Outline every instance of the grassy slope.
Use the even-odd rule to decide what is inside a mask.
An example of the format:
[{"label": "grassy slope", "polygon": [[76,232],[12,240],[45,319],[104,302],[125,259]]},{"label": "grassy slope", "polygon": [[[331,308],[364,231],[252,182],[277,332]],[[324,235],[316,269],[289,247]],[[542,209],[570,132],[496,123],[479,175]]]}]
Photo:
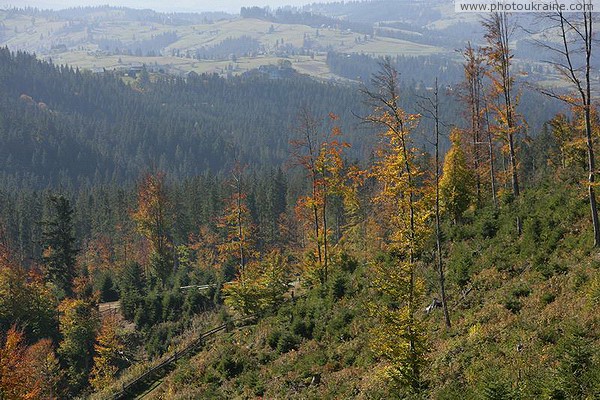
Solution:
[{"label": "grassy slope", "polygon": [[[149,38],[162,33],[176,31],[179,37],[178,41],[165,48],[161,57],[110,56],[96,54],[98,47],[88,40],[86,30],[82,27],[66,32],[69,28],[67,21],[55,21],[39,17],[33,21],[31,17],[20,15],[10,17],[0,10],[0,20],[4,25],[0,45],[51,56],[55,63],[72,65],[84,68],[115,68],[132,64],[157,64],[169,66],[171,72],[222,72],[231,63],[227,61],[194,60],[182,57],[170,57],[171,49],[179,49],[183,55],[189,50],[213,46],[228,38],[249,36],[259,41],[265,48],[267,54],[251,58],[247,57],[238,59],[234,73],[238,73],[267,64],[275,64],[278,59],[274,54],[276,42],[282,40],[297,47],[302,47],[304,36],[309,34],[319,47],[347,53],[362,53],[374,55],[424,55],[443,51],[439,48],[391,38],[376,38],[356,44],[355,39],[364,35],[334,29],[324,28],[319,30],[319,37],[315,37],[316,29],[304,25],[284,24],[273,24],[275,32],[269,33],[272,22],[250,19],[221,20],[211,24],[173,26],[146,22],[125,20],[118,9],[87,16],[98,19],[91,33],[95,39],[108,38],[128,43]],[[301,72],[325,78],[332,77],[325,63],[325,52],[321,51],[314,58],[298,56],[290,60]],[[48,54],[51,45],[67,44],[68,52]]]},{"label": "grassy slope", "polygon": [[[448,227],[448,275],[451,311],[454,325],[450,331],[445,331],[440,310],[427,316],[423,314],[429,334],[431,349],[426,377],[429,382],[428,398],[543,398],[560,389],[577,399],[575,378],[588,383],[597,379],[600,343],[600,320],[596,308],[600,300],[600,256],[597,251],[591,251],[586,202],[580,192],[564,186],[543,185],[525,192],[520,212],[526,216],[522,238],[515,239],[513,216],[506,212],[516,207],[505,205],[499,215],[488,209],[469,216],[458,227]],[[369,267],[365,263],[353,273],[341,270],[339,263],[329,288],[309,291],[293,305],[282,306],[277,315],[263,318],[257,326],[218,339],[211,348],[179,366],[153,394],[154,398],[315,398],[395,398],[400,392],[389,389],[379,372],[384,363],[373,356],[368,345],[368,332],[372,323],[368,315]],[[423,309],[435,293],[435,274],[429,266],[422,271],[430,291],[424,300]]]}]

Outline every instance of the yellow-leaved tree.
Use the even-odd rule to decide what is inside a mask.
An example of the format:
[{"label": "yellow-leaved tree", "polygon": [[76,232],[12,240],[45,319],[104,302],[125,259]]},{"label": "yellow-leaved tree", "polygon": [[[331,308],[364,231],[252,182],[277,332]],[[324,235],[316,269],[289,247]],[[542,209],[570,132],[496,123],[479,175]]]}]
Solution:
[{"label": "yellow-leaved tree", "polygon": [[386,373],[403,388],[415,393],[421,392],[424,385],[422,375],[428,349],[425,333],[417,312],[423,293],[423,285],[417,274],[418,265],[426,239],[431,233],[429,221],[432,208],[424,191],[422,173],[417,162],[420,154],[411,143],[412,133],[419,121],[420,115],[406,113],[399,105],[400,99],[398,74],[388,58],[381,65],[381,71],[373,79],[374,89],[362,89],[373,111],[363,120],[383,128],[381,135],[381,143],[371,175],[378,182],[379,190],[374,200],[379,209],[381,218],[385,219],[388,227],[386,256],[377,258],[374,263],[374,287],[378,294],[376,302],[371,308],[377,320],[372,333],[372,344],[375,352],[390,361]]},{"label": "yellow-leaved tree", "polygon": [[226,284],[223,289],[226,304],[237,312],[243,315],[258,314],[271,310],[278,306],[283,300],[283,296],[287,291],[290,272],[288,263],[284,256],[278,251],[273,251],[265,257],[262,261],[249,263],[244,270],[239,272],[237,278],[233,281]]},{"label": "yellow-leaved tree", "polygon": [[94,345],[94,350],[95,354],[93,358],[94,365],[92,369],[90,382],[94,388],[98,390],[103,388],[110,384],[117,372],[126,364],[124,356],[125,346],[117,331],[120,327],[120,321],[118,317],[114,315],[108,315],[103,320]]},{"label": "yellow-leaved tree", "polygon": [[443,210],[448,213],[455,223],[458,222],[473,200],[475,187],[475,178],[472,170],[468,167],[466,158],[462,147],[460,133],[458,130],[454,130],[450,137],[452,145],[445,157],[442,176],[440,182],[440,194]]}]

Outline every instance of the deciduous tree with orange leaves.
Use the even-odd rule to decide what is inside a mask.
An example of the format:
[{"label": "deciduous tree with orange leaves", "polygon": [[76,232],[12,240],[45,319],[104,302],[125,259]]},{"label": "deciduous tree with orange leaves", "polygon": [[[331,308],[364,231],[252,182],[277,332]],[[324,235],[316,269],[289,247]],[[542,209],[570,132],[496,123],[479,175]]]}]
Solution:
[{"label": "deciduous tree with orange leaves", "polygon": [[231,176],[231,186],[233,189],[232,194],[225,201],[225,208],[223,214],[218,222],[218,226],[224,230],[225,234],[225,240],[217,246],[222,261],[225,262],[232,258],[238,259],[238,272],[243,273],[248,261],[252,259],[255,255],[254,242],[255,244],[255,228],[247,201],[247,196],[244,186],[244,167],[239,163],[234,166]]},{"label": "deciduous tree with orange leaves", "polygon": [[[316,269],[322,283],[326,283],[329,273],[329,240],[328,213],[329,201],[332,196],[344,196],[346,174],[342,151],[350,145],[340,139],[342,134],[340,127],[335,124],[327,133],[323,133],[320,121],[316,119],[306,110],[302,110],[300,118],[300,138],[291,142],[294,148],[293,155],[295,162],[305,169],[311,186],[311,193],[299,199],[297,206],[297,216],[304,216],[303,220],[308,220],[306,211],[310,211],[313,228],[313,239],[316,248],[317,262]],[[329,114],[329,120],[334,123],[338,118],[335,114]]]},{"label": "deciduous tree with orange leaves", "polygon": [[151,250],[150,259],[150,264],[152,272],[158,277],[164,286],[173,268],[173,252],[170,231],[172,221],[171,214],[171,203],[168,197],[164,173],[158,173],[156,174],[147,174],[138,185],[137,202],[137,208],[132,214],[132,218],[136,223],[138,232],[142,235],[149,241]]},{"label": "deciduous tree with orange leaves", "polygon": [[57,358],[54,354],[50,340],[44,339],[31,346],[27,346],[23,332],[12,326],[1,339],[0,354],[0,398],[8,400],[39,399],[56,399],[58,394],[59,367]]}]

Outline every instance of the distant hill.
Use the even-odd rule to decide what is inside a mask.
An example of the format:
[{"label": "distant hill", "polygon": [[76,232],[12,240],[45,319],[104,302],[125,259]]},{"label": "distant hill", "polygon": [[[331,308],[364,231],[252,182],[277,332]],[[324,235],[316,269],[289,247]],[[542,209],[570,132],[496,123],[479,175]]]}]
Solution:
[{"label": "distant hill", "polygon": [[[191,74],[185,78],[154,72],[152,66],[136,68],[132,71],[95,73],[50,64],[25,53],[13,53],[3,48],[0,53],[0,169],[2,182],[27,183],[33,186],[84,183],[132,181],[149,168],[165,170],[173,177],[188,177],[209,171],[218,172],[228,168],[228,162],[236,153],[239,159],[257,167],[284,165],[290,158],[289,142],[293,137],[299,111],[304,107],[311,109],[316,116],[323,117],[331,112],[338,115],[345,139],[354,145],[349,154],[351,158],[367,159],[376,137],[361,127],[355,114],[365,114],[357,85],[320,82],[301,75],[271,68],[263,68],[252,74],[224,79],[215,74]],[[417,94],[425,95],[436,74],[431,72],[424,74],[422,66],[433,60],[398,58],[397,62],[406,95],[403,104],[413,112],[418,112]],[[531,91],[524,91],[520,107],[529,117],[528,122],[533,134],[559,109],[558,105]],[[459,123],[462,110],[452,89],[442,96],[442,117],[449,123]],[[342,73],[359,73],[366,76],[377,71],[377,64],[371,60],[364,61],[368,67],[362,70],[348,69],[353,59],[330,59],[330,64]],[[420,129],[429,130],[431,122],[424,118]],[[454,76],[460,79],[460,71],[455,69]]]}]

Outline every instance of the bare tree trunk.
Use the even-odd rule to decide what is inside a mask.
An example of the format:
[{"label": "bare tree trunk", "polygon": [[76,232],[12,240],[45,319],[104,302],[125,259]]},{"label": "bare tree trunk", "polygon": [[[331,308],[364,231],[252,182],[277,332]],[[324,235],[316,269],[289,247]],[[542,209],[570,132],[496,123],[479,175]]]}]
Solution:
[{"label": "bare tree trunk", "polygon": [[[435,151],[434,165],[435,169],[434,177],[435,183],[435,226],[436,248],[436,261],[439,278],[440,294],[444,315],[445,323],[447,328],[451,328],[451,322],[447,304],[445,285],[445,277],[442,253],[441,211],[440,202],[440,154],[439,149],[440,129],[439,106],[439,87],[437,78],[436,77],[433,95],[433,99],[429,97],[422,97],[428,104],[419,104],[420,108],[434,121],[434,141],[433,143]],[[471,93],[470,91],[470,99],[472,99]],[[470,102],[471,106],[474,103]]]},{"label": "bare tree trunk", "polygon": [[[574,107],[576,111],[583,111],[585,123],[585,133],[588,179],[588,195],[594,233],[594,247],[600,247],[600,227],[595,190],[596,175],[595,164],[594,139],[592,125],[592,99],[591,78],[593,38],[593,23],[592,12],[588,10],[581,13],[581,21],[570,20],[560,11],[554,16],[549,17],[559,24],[553,28],[560,28],[561,42],[560,47],[554,47],[543,44],[545,48],[553,51],[563,58],[564,62],[552,63],[562,75],[575,89],[579,99],[575,99],[548,91],[542,90],[542,92],[550,96],[561,100]],[[575,65],[575,54],[585,54],[583,65]],[[577,43],[581,43],[581,47],[573,48]],[[587,0],[584,4],[591,5]]]},{"label": "bare tree trunk", "polygon": [[451,328],[451,322],[447,304],[445,288],[445,278],[443,261],[442,257],[440,209],[440,173],[439,140],[440,135],[439,124],[439,104],[438,89],[439,91],[437,77],[435,82],[434,103],[435,138],[435,187],[436,191],[435,206],[436,241],[437,263],[439,276],[440,292],[446,327]]},{"label": "bare tree trunk", "polygon": [[591,69],[591,61],[593,41],[593,22],[591,12],[584,12],[584,30],[586,62],[585,65],[585,96],[581,96],[584,102],[585,112],[586,140],[588,164],[588,192],[594,232],[594,247],[600,247],[600,225],[596,201],[595,188],[595,165],[594,144],[591,119],[591,109],[592,105],[591,98],[591,79],[590,75]]},{"label": "bare tree trunk", "polygon": [[[509,149],[509,171],[511,178],[511,183],[512,191],[516,201],[518,201],[520,194],[520,188],[518,174],[518,167],[515,146],[514,134],[517,127],[515,120],[513,99],[512,95],[513,79],[510,71],[512,56],[509,45],[511,33],[508,20],[507,13],[494,13],[490,18],[484,21],[484,27],[487,29],[486,38],[490,46],[488,49],[488,58],[490,63],[496,72],[497,76],[492,78],[499,85],[504,104],[503,116],[505,120],[506,135]],[[516,218],[517,232],[519,236],[522,231],[522,221],[518,214]]]},{"label": "bare tree trunk", "polygon": [[495,174],[494,155],[494,147],[492,138],[492,134],[490,129],[489,116],[488,110],[486,104],[485,109],[486,129],[487,133],[488,145],[489,165],[490,171],[491,189],[494,208],[497,209],[498,207],[496,184]]}]

